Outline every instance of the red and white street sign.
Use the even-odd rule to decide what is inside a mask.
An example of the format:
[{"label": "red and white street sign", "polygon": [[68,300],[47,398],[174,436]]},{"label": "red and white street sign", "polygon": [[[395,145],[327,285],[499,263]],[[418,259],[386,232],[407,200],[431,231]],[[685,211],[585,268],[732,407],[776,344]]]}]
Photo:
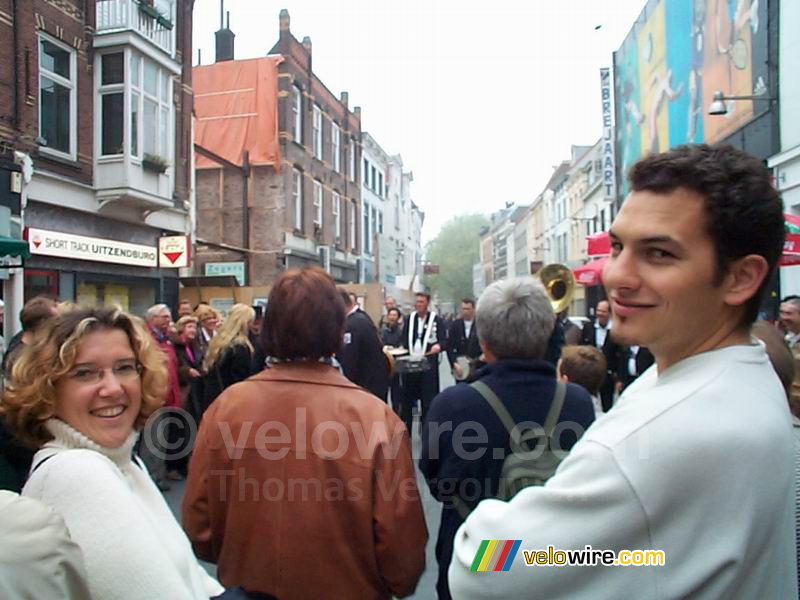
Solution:
[{"label": "red and white street sign", "polygon": [[176,268],[189,267],[191,263],[189,237],[185,235],[180,236],[169,236],[159,238],[159,266],[162,268]]}]

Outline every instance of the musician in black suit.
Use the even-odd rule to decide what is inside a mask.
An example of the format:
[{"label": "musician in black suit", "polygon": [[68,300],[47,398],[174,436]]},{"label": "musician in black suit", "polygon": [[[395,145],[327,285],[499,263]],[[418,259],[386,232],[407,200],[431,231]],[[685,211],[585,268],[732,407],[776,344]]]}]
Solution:
[{"label": "musician in black suit", "polygon": [[358,305],[346,291],[342,291],[341,295],[346,307],[345,333],[342,346],[337,356],[345,376],[350,380],[385,401],[387,397],[389,378],[388,365],[376,327],[368,315],[359,309]]},{"label": "musician in black suit", "polygon": [[446,329],[442,319],[434,312],[429,311],[430,295],[426,293],[417,293],[415,299],[415,312],[411,313],[405,320],[403,331],[403,346],[413,355],[425,355],[429,367],[427,371],[403,374],[403,403],[400,415],[412,435],[412,408],[417,399],[421,400],[422,406],[421,423],[425,419],[429,405],[439,391],[439,353],[446,349]]},{"label": "musician in black suit", "polygon": [[481,351],[475,325],[475,301],[469,298],[461,300],[461,317],[454,320],[449,329],[447,345],[447,354],[455,380],[462,380],[469,375],[469,371],[465,372],[463,368],[456,360],[460,357],[465,357],[469,360],[470,364],[481,355]]},{"label": "musician in black suit", "polygon": [[600,300],[596,306],[595,319],[585,324],[583,328],[579,344],[593,346],[601,350],[606,359],[607,367],[607,374],[600,388],[601,405],[604,412],[608,412],[612,406],[615,388],[616,374],[621,357],[622,347],[611,338],[611,314],[608,300]]},{"label": "musician in black suit", "polygon": [[647,348],[638,346],[622,347],[618,364],[617,374],[618,382],[617,386],[620,392],[624,391],[627,387],[631,384],[654,363],[654,356]]}]

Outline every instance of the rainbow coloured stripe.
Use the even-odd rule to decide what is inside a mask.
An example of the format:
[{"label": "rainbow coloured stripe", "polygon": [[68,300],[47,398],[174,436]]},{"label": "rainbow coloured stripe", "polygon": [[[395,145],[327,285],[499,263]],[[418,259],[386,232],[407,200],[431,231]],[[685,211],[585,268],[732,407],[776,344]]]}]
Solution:
[{"label": "rainbow coloured stripe", "polygon": [[483,540],[478,550],[471,566],[470,571],[508,571],[510,568],[519,550],[521,540]]}]

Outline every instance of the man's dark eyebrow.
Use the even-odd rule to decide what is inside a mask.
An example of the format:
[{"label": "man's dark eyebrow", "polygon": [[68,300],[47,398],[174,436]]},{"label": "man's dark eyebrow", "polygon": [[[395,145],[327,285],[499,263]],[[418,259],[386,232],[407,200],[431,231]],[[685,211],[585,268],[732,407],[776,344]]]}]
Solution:
[{"label": "man's dark eyebrow", "polygon": [[[636,240],[636,243],[642,244],[659,243],[670,243],[680,245],[678,241],[670,236],[666,235],[658,235]],[[614,240],[619,240],[618,236],[611,230],[609,230],[609,236]]]}]

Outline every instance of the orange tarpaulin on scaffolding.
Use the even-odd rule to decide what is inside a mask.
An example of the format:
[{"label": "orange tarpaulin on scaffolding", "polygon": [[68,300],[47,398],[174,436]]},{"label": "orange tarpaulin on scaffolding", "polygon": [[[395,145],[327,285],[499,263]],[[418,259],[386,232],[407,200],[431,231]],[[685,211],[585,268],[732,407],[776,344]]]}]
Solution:
[{"label": "orange tarpaulin on scaffolding", "polygon": [[[249,152],[250,165],[273,165],[279,171],[280,163],[278,132],[278,66],[283,60],[282,56],[275,55],[250,60],[226,61],[193,68],[194,108],[196,116],[195,129],[195,143],[237,165],[242,165],[245,149]],[[220,168],[219,164],[196,153],[196,165],[197,169],[210,168]]]}]

